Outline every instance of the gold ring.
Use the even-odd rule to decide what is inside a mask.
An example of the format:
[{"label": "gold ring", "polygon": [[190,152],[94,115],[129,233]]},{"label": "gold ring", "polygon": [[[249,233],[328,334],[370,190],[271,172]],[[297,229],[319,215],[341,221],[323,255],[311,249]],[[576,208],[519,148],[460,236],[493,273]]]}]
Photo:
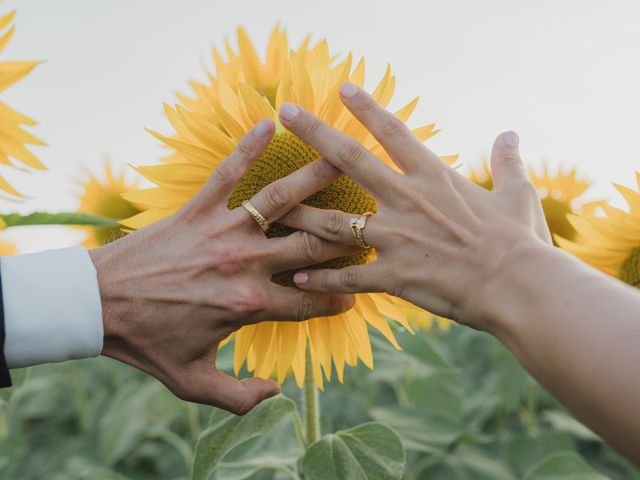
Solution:
[{"label": "gold ring", "polygon": [[371,247],[365,241],[363,237],[363,232],[366,226],[367,218],[374,214],[371,212],[365,212],[362,216],[358,217],[351,218],[349,221],[349,225],[354,239],[359,246],[366,249]]},{"label": "gold ring", "polygon": [[252,217],[264,232],[266,233],[269,228],[269,223],[266,219],[252,204],[249,200],[245,200],[247,201],[242,202],[242,206],[249,212]]}]

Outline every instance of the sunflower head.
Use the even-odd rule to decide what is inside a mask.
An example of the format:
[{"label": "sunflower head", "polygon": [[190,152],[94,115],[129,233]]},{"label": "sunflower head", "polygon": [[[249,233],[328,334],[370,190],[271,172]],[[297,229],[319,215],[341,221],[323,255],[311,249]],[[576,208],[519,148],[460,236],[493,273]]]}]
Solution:
[{"label": "sunflower head", "polygon": [[[127,182],[123,172],[115,176],[109,162],[105,162],[104,180],[90,174],[86,180],[81,181],[82,190],[78,212],[98,215],[117,220],[125,219],[140,212],[140,208],[122,197],[123,194],[137,187],[137,182]],[[118,227],[79,227],[88,231],[87,239],[82,243],[90,249],[110,242],[123,235],[122,229]]]},{"label": "sunflower head", "polygon": [[[636,190],[620,185],[614,184],[615,188],[624,198],[628,206],[627,210],[619,209],[603,202],[597,202],[597,211],[569,215],[568,220],[576,233],[572,239],[556,235],[555,239],[560,247],[607,274],[614,276],[635,287],[640,287],[640,219],[640,193]],[[640,189],[640,173],[636,173],[637,188]]]},{"label": "sunflower head", "polygon": [[[319,154],[307,144],[295,136],[287,132],[282,132],[275,136],[265,151],[244,176],[230,197],[228,204],[229,208],[235,208],[241,205],[243,201],[250,199],[263,188],[274,181],[295,171],[318,158]],[[303,203],[318,208],[339,210],[356,214],[363,214],[369,211],[374,212],[376,207],[374,199],[365,191],[348,177],[343,176],[324,189],[305,199]],[[366,251],[351,256],[339,258],[309,268],[341,268],[347,266],[366,263],[370,254]],[[290,235],[295,230],[275,222],[267,233],[268,238]],[[292,278],[295,270],[278,273],[273,279],[278,283],[290,286],[294,286]]]},{"label": "sunflower head", "polygon": [[[289,50],[287,36],[277,26],[271,37],[263,62],[243,29],[239,29],[237,52],[227,42],[226,59],[214,49],[215,75],[210,73],[207,84],[192,82],[193,96],[179,95],[180,104],[174,107],[165,106],[165,112],[175,131],[168,136],[151,132],[172,150],[161,164],[137,168],[156,187],[127,193],[124,198],[143,206],[144,211],[122,222],[128,228],[140,228],[175,212],[196,194],[219,163],[228,156],[241,138],[259,121],[265,118],[275,120],[276,131],[270,144],[241,180],[229,199],[228,208],[236,208],[270,183],[291,173],[318,158],[318,152],[288,131],[279,123],[277,111],[284,102],[298,103],[334,128],[354,138],[393,168],[397,168],[372,135],[345,108],[339,97],[339,89],[346,80],[362,87],[365,75],[365,64],[363,58],[354,65],[351,53],[341,60],[330,53],[328,43],[324,40],[312,46],[307,38],[297,49]],[[321,317],[302,322],[267,322],[243,327],[228,340],[234,339],[234,369],[238,372],[243,365],[259,377],[275,376],[280,382],[291,370],[300,386],[306,374],[312,374],[317,385],[322,387],[323,377],[330,380],[333,366],[341,381],[345,365],[355,365],[359,359],[371,368],[373,361],[367,325],[377,329],[394,345],[399,348],[389,323],[392,318],[405,328],[411,330],[408,318],[416,309],[405,302],[385,294],[360,294],[352,310],[331,318]],[[355,214],[377,210],[373,198],[347,176],[343,176],[324,189],[305,199],[304,203],[318,208],[335,209]],[[386,107],[393,96],[395,79],[389,66],[371,96]],[[376,252],[371,251],[334,260],[318,266],[335,268],[364,263],[372,259]],[[416,98],[394,113],[405,122],[418,104]],[[433,124],[412,131],[422,142],[437,133]],[[275,223],[266,234],[270,237],[289,235],[294,230]],[[279,272],[272,281],[291,286],[292,272]],[[309,372],[305,361],[307,350],[310,357]],[[452,163],[456,157],[445,157],[446,162]]]}]

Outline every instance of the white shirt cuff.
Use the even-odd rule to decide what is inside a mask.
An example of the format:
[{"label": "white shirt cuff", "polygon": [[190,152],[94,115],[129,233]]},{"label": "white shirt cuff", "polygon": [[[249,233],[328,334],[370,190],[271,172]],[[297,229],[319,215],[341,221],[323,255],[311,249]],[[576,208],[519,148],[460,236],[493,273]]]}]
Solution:
[{"label": "white shirt cuff", "polygon": [[103,331],[102,308],[96,271],[87,250],[81,246],[57,250],[51,250],[33,254],[2,257],[0,262],[5,325],[5,357],[9,368],[16,368],[45,363],[98,356],[101,352],[103,344]]}]

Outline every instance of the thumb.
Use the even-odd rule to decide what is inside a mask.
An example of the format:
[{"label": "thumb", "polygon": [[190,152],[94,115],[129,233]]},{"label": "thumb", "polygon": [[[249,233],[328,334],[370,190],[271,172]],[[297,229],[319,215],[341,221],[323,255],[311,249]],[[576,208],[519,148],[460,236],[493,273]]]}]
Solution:
[{"label": "thumb", "polygon": [[237,415],[244,415],[259,403],[280,393],[280,387],[278,383],[272,380],[257,378],[238,379],[222,372],[208,370],[210,371],[194,374],[190,380],[192,392],[190,400],[198,403],[207,404],[226,410]]},{"label": "thumb", "polygon": [[494,186],[495,190],[499,189],[513,180],[520,180],[528,178],[524,165],[519,152],[519,137],[514,131],[508,131],[500,134],[496,139],[493,146],[491,157],[491,167]]}]

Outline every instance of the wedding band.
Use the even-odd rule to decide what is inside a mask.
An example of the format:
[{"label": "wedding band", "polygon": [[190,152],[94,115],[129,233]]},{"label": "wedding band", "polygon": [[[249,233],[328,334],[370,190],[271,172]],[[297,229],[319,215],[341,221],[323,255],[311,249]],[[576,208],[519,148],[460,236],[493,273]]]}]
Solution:
[{"label": "wedding band", "polygon": [[269,228],[269,223],[266,219],[252,204],[249,200],[245,200],[247,201],[242,202],[242,206],[246,209],[262,230],[265,234]]},{"label": "wedding band", "polygon": [[349,220],[349,225],[354,239],[359,246],[366,249],[371,247],[365,241],[363,237],[363,232],[366,226],[367,218],[374,214],[371,212],[365,212],[362,216],[358,217],[354,217]]}]

